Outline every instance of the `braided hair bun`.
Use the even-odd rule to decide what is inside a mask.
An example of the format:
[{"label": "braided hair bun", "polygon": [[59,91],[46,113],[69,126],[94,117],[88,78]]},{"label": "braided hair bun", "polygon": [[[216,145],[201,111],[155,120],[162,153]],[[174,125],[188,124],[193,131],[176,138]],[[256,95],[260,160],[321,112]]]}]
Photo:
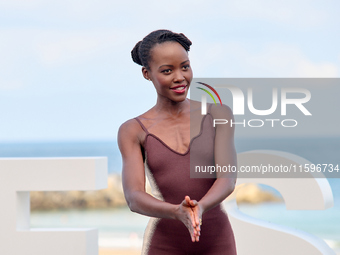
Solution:
[{"label": "braided hair bun", "polygon": [[131,52],[131,55],[134,62],[149,69],[149,62],[151,58],[151,50],[156,44],[160,44],[165,42],[172,41],[180,43],[187,52],[190,50],[192,43],[183,33],[175,33],[169,30],[165,30],[161,29],[163,30],[158,30],[154,31],[149,34],[136,44]]}]

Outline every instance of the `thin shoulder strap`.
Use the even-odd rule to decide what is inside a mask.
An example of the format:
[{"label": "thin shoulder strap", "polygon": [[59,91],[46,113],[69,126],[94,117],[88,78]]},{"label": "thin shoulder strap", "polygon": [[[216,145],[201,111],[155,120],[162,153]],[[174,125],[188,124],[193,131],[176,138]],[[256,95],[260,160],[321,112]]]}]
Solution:
[{"label": "thin shoulder strap", "polygon": [[138,123],[139,123],[142,128],[146,133],[147,135],[149,133],[147,129],[146,128],[138,118],[138,117],[133,118],[136,119]]}]

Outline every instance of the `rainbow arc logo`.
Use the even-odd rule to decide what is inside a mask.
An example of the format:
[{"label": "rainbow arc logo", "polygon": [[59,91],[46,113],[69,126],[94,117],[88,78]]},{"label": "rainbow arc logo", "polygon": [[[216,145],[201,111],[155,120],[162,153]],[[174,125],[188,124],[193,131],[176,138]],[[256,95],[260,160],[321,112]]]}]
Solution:
[{"label": "rainbow arc logo", "polygon": [[[198,83],[205,86],[215,93],[215,94],[218,98],[221,105],[222,105],[222,102],[220,97],[216,90],[211,86],[205,83],[201,82],[196,82]],[[199,87],[195,87],[206,92],[213,100],[216,106],[216,104],[217,104],[215,99],[212,93],[206,89]]]}]

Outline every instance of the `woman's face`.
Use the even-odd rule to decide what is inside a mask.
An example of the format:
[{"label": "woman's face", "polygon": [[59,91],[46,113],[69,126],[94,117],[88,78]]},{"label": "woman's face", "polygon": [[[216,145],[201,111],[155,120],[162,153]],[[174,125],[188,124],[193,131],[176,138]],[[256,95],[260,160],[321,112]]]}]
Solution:
[{"label": "woman's face", "polygon": [[151,51],[151,59],[149,64],[150,70],[144,68],[143,71],[144,76],[151,79],[159,96],[164,97],[176,102],[182,101],[186,99],[189,87],[193,76],[187,51],[177,42],[164,42],[153,47]]}]

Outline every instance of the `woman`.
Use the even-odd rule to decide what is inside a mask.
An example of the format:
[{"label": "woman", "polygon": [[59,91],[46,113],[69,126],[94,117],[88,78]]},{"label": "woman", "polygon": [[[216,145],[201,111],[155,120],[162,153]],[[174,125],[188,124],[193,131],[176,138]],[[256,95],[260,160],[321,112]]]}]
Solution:
[{"label": "woman", "polygon": [[[134,62],[142,66],[142,73],[144,78],[152,82],[157,92],[157,101],[154,107],[141,115],[122,124],[118,133],[118,144],[122,155],[123,163],[122,177],[125,197],[131,211],[151,217],[144,235],[142,254],[156,255],[175,254],[203,254],[216,255],[226,254],[231,255],[236,254],[234,236],[227,216],[220,203],[234,190],[236,176],[232,173],[217,174],[214,178],[190,178],[190,159],[192,165],[195,159],[202,165],[236,165],[236,154],[233,141],[234,129],[225,125],[219,125],[213,128],[213,118],[229,119],[233,118],[230,108],[226,106],[209,105],[207,115],[201,116],[200,103],[186,98],[193,75],[188,54],[191,42],[185,35],[166,30],[158,30],[152,32],[141,41],[137,43],[131,53]],[[153,197],[145,192],[145,172],[153,189]]]}]

